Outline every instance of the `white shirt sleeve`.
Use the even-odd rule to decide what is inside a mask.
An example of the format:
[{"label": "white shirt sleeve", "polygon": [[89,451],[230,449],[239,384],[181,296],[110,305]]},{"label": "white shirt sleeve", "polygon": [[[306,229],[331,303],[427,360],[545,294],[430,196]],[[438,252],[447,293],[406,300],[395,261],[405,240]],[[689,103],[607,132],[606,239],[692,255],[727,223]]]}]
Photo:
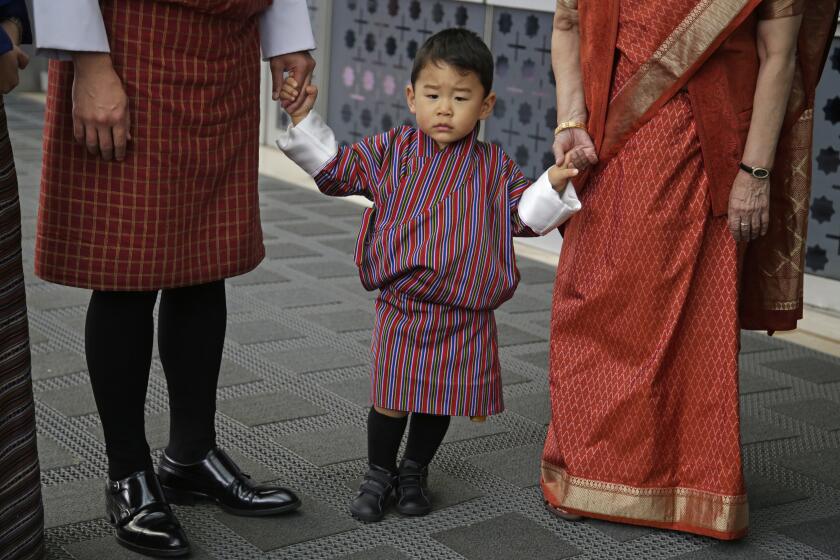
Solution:
[{"label": "white shirt sleeve", "polygon": [[518,209],[519,216],[523,223],[540,235],[545,235],[560,226],[581,209],[581,204],[570,180],[561,194],[555,191],[548,179],[547,170],[539,179],[525,190],[520,199]]},{"label": "white shirt sleeve", "polygon": [[293,161],[311,176],[314,176],[335,157],[338,152],[338,145],[333,132],[316,111],[312,110],[307,116],[295,126],[290,125],[284,130],[280,130],[277,141],[278,148],[282,151]]},{"label": "white shirt sleeve", "polygon": [[306,0],[274,0],[271,6],[261,14],[259,24],[263,58],[268,59],[278,55],[301,51],[315,50],[315,42],[311,27]]},{"label": "white shirt sleeve", "polygon": [[33,15],[36,46],[40,55],[65,60],[69,60],[71,52],[111,52],[98,0],[33,0]]}]

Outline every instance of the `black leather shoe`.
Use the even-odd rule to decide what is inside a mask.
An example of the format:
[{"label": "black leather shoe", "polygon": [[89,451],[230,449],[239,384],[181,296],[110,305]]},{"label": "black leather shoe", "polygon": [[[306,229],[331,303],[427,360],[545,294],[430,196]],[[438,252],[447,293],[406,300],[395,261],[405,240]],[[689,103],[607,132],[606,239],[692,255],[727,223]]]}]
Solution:
[{"label": "black leather shoe", "polygon": [[353,517],[366,522],[377,522],[382,519],[386,508],[392,500],[397,480],[397,474],[373,464],[370,464],[367,472],[356,496],[351,502],[349,508]]},{"label": "black leather shoe", "polygon": [[115,536],[118,543],[127,548],[150,556],[173,557],[187,555],[191,550],[185,534],[166,501],[158,480],[154,473],[149,471],[140,471],[124,479],[113,481],[109,480],[106,489],[106,514],[114,527]]},{"label": "black leather shoe", "polygon": [[224,451],[214,448],[209,451],[203,461],[191,464],[181,464],[171,459],[164,452],[158,467],[158,475],[166,497],[172,503],[184,505],[192,505],[198,500],[209,500],[218,504],[226,511],[234,515],[251,516],[265,516],[289,512],[300,507],[301,501],[291,490],[273,486],[258,486],[242,471]]},{"label": "black leather shoe", "polygon": [[402,515],[419,516],[428,514],[433,508],[427,489],[428,468],[410,459],[404,458],[399,465],[396,508]]}]

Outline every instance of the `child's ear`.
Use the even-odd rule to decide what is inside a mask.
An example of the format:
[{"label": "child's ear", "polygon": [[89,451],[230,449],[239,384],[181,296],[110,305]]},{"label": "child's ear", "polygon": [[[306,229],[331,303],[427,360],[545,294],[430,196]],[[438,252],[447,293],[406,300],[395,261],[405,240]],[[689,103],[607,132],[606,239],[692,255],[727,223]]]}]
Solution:
[{"label": "child's ear", "polygon": [[412,84],[408,84],[405,91],[407,104],[409,109],[412,114],[416,114],[415,97],[415,93]]},{"label": "child's ear", "polygon": [[480,121],[486,119],[492,114],[496,101],[496,93],[491,91],[484,99],[482,102],[481,111],[479,117]]}]

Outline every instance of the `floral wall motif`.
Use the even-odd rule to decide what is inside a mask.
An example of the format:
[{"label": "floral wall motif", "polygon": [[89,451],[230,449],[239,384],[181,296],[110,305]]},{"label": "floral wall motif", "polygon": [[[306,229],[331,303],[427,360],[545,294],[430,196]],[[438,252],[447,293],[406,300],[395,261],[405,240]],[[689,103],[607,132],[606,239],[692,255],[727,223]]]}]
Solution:
[{"label": "floral wall motif", "polygon": [[835,39],[817,94],[815,108],[815,128],[813,164],[813,181],[807,242],[806,270],[810,273],[840,280],[840,39]]},{"label": "floral wall motif", "polygon": [[486,9],[485,5],[449,0],[335,0],[332,4],[332,20],[328,117],[339,142],[354,142],[361,138],[414,120],[406,107],[404,91],[416,52],[425,39],[437,31],[450,27],[464,27],[483,35]]},{"label": "floral wall motif", "polygon": [[500,144],[511,157],[515,159],[528,177],[537,178],[553,161],[551,146],[556,119],[554,84],[550,58],[550,42],[552,23],[552,13],[496,8],[493,13],[493,22],[490,46],[495,58],[495,71],[494,86],[498,99],[493,116],[486,123],[486,140]]},{"label": "floral wall motif", "polygon": [[[328,65],[323,63],[323,51],[315,51],[319,63],[316,80],[320,85],[328,84],[327,117],[340,142],[350,142],[413,120],[405,105],[404,91],[416,51],[427,37],[440,29],[455,26],[471,29],[483,37],[493,52],[496,67],[494,86],[498,99],[494,114],[484,125],[483,140],[500,144],[521,166],[526,175],[535,178],[552,162],[551,139],[556,120],[553,91],[554,81],[550,64],[550,36],[552,13],[542,11],[517,9],[453,0],[308,0],[314,26],[328,25],[330,41]],[[806,272],[840,280],[840,38],[836,40],[818,91],[815,114],[814,173],[806,258]],[[277,126],[284,126],[285,113],[279,112]]]}]

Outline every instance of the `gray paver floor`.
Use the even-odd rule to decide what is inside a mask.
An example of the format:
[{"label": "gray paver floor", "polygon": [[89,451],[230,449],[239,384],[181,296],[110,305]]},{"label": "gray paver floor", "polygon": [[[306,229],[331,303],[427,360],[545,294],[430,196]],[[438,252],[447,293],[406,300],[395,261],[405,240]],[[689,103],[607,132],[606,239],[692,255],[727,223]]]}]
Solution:
[{"label": "gray paver floor", "polygon": [[[663,559],[670,558],[813,559],[840,558],[840,360],[764,336],[746,333],[741,361],[743,374],[744,464],[752,499],[751,536],[736,546],[678,533],[594,522],[570,523],[556,519],[544,510],[535,472],[548,418],[546,369],[547,327],[553,269],[521,258],[523,280],[516,299],[499,311],[505,397],[511,409],[481,426],[458,418],[432,467],[431,486],[440,506],[426,518],[406,519],[390,513],[381,524],[364,525],[349,518],[345,506],[364,467],[365,386],[372,301],[351,275],[353,234],[361,211],[350,202],[325,200],[284,182],[261,176],[260,185],[270,255],[256,271],[227,283],[230,314],[217,422],[220,443],[258,480],[275,480],[300,491],[305,501],[302,511],[287,517],[260,520],[231,517],[208,505],[175,509],[196,547],[195,558],[235,559],[427,559],[488,558]],[[25,228],[24,249],[33,333],[34,373],[50,559],[135,558],[115,545],[101,513],[105,456],[99,423],[90,399],[82,330],[87,293],[42,282],[31,274],[40,163],[41,104],[12,95],[5,100],[17,160]],[[149,435],[154,447],[164,446],[168,427],[165,382],[155,357],[148,395]]]}]

